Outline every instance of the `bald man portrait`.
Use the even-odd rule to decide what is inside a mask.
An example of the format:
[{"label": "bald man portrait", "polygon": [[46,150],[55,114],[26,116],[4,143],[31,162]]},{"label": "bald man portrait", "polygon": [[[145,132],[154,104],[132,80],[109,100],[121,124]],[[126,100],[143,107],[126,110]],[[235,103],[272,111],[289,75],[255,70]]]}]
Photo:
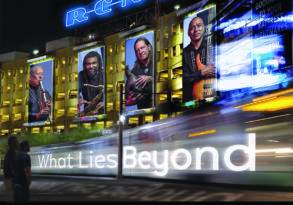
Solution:
[{"label": "bald man portrait", "polygon": [[204,80],[210,79],[215,77],[215,67],[212,65],[207,63],[208,58],[212,58],[208,56],[208,46],[205,37],[205,30],[206,32],[205,24],[202,18],[196,15],[190,22],[188,28],[188,35],[190,39],[190,44],[183,49],[183,101],[185,102],[193,100],[203,100],[207,96],[213,95],[210,88],[209,92],[211,93],[207,93],[204,89],[208,86],[214,86],[212,85],[208,85],[201,82]]},{"label": "bald man portrait", "polygon": [[29,88],[29,115],[28,122],[32,122],[45,121],[50,119],[51,109],[51,97],[48,91],[44,88],[43,83],[44,73],[44,69],[41,65],[36,65],[31,67],[30,71]]}]

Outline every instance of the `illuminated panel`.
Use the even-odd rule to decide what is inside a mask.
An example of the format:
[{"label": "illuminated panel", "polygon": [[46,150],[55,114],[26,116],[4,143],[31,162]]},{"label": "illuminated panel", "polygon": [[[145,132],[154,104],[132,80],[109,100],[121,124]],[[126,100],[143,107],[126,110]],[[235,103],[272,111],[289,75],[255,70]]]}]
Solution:
[{"label": "illuminated panel", "polygon": [[18,133],[22,132],[21,131],[21,128],[14,128],[13,131],[15,134]]},{"label": "illuminated panel", "polygon": [[159,118],[161,119],[165,119],[168,118],[168,114],[160,114]]},{"label": "illuminated panel", "polygon": [[38,134],[36,133],[40,133],[40,128],[38,127],[34,127],[33,129],[32,127],[31,133]]},{"label": "illuminated panel", "polygon": [[136,110],[146,109],[150,108],[154,106],[154,101],[153,97],[155,80],[154,75],[155,70],[154,55],[155,51],[154,48],[154,44],[155,40],[154,31],[149,31],[144,33],[134,36],[128,38],[125,42],[125,65],[126,63],[125,72],[125,107],[124,111],[128,112]]},{"label": "illuminated panel", "polygon": [[120,6],[121,8],[125,8],[130,7],[143,1],[144,0],[99,0],[93,5],[95,6],[90,8],[82,7],[78,7],[70,10],[66,12],[65,17],[65,26],[68,27],[72,27],[76,25],[83,24],[87,22],[93,18],[95,14],[95,16],[103,16],[111,14],[112,11],[114,6]]},{"label": "illuminated panel", "polygon": [[47,133],[51,132],[51,127],[44,127],[43,129],[45,133]]},{"label": "illuminated panel", "polygon": [[72,128],[77,128],[79,126],[76,124],[70,124],[69,127]]},{"label": "illuminated panel", "polygon": [[27,122],[23,125],[28,126],[36,126],[48,124],[52,123],[53,109],[53,93],[54,87],[53,83],[54,61],[52,58],[48,58],[46,56],[36,59],[32,59],[27,61],[28,63],[29,74],[28,85],[29,83],[28,90],[29,95],[28,98],[28,112],[27,110],[28,117]]},{"label": "illuminated panel", "polygon": [[152,122],[153,122],[153,116],[145,116],[145,121],[149,123]]},{"label": "illuminated panel", "polygon": [[8,129],[4,129],[0,131],[4,134],[10,133],[9,132],[9,130]]},{"label": "illuminated panel", "polygon": [[[183,102],[208,100],[211,101],[215,100],[216,94],[216,77],[217,69],[215,66],[217,49],[215,43],[215,35],[213,35],[212,29],[215,24],[213,20],[216,15],[216,6],[212,5],[211,6],[202,10],[194,12],[185,18],[183,22],[183,48],[183,79],[182,77]],[[211,74],[205,74],[202,70],[208,68]]]},{"label": "illuminated panel", "polygon": [[223,44],[219,46],[220,54],[218,57],[218,66],[220,73],[220,78],[218,82],[218,91],[226,91],[244,88],[249,88],[253,89],[262,88],[279,84],[288,82],[288,76],[282,71],[285,71],[284,67],[286,63],[284,55],[284,47],[282,37],[278,35],[269,35],[269,36],[250,38],[246,38],[232,42]]},{"label": "illuminated panel", "polygon": [[88,121],[91,117],[92,121],[98,120],[98,116],[105,114],[105,108],[106,110],[105,101],[106,90],[105,85],[106,85],[105,66],[105,46],[100,46],[78,52],[78,66],[77,70],[78,74],[78,90],[77,99],[78,103],[77,106],[76,121],[84,121],[85,117]]},{"label": "illuminated panel", "polygon": [[60,125],[55,127],[57,128],[55,129],[59,130],[63,130],[64,129],[64,125]]}]

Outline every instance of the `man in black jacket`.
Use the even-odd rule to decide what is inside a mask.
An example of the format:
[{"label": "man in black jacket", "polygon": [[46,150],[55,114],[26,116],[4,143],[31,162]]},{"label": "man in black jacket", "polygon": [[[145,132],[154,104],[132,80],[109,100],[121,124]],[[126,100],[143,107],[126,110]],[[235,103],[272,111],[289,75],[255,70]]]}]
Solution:
[{"label": "man in black jacket", "polygon": [[215,70],[214,66],[210,65],[206,65],[207,61],[207,44],[204,37],[205,31],[205,27],[203,19],[197,16],[190,21],[188,29],[188,35],[191,41],[189,45],[183,49],[183,101],[185,102],[189,101],[194,100],[192,93],[194,83],[206,78],[210,78],[215,76]]}]

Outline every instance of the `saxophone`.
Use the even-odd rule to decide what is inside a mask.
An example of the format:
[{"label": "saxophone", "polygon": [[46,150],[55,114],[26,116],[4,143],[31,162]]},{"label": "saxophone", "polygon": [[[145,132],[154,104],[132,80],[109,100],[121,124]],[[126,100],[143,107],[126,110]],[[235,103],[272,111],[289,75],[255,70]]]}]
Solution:
[{"label": "saxophone", "polygon": [[50,99],[49,101],[46,95],[46,92],[43,85],[42,81],[40,81],[40,85],[41,97],[40,106],[40,110],[45,110],[45,109],[49,110],[48,117],[48,118],[51,123],[51,114],[50,103]]},{"label": "saxophone", "polygon": [[[98,111],[102,108],[104,107],[102,100],[103,96],[103,92],[104,86],[102,85],[95,86],[95,85],[88,84],[84,84],[83,86],[88,87],[92,87],[98,89],[98,93],[90,102],[85,108],[83,111],[79,112],[78,116],[81,117],[82,117],[89,114],[89,113],[94,111]],[[102,105],[101,103],[102,101]]]}]

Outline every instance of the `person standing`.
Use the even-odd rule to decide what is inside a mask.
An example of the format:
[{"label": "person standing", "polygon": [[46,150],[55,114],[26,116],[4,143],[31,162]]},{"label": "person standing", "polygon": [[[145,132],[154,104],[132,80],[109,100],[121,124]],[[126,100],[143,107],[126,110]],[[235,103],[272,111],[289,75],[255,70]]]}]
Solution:
[{"label": "person standing", "polygon": [[14,201],[17,203],[25,203],[29,202],[30,198],[30,194],[29,189],[31,182],[31,162],[30,155],[29,157],[28,153],[30,150],[30,146],[28,142],[29,141],[22,141],[20,144],[20,148],[19,152],[16,153],[15,173],[15,177],[13,178],[14,196]]},{"label": "person standing", "polygon": [[14,176],[15,178],[16,158],[16,152],[19,146],[16,136],[10,136],[8,139],[8,149],[5,155],[4,160],[4,181],[5,189],[9,198],[9,202],[13,200],[13,190],[12,183]]}]

